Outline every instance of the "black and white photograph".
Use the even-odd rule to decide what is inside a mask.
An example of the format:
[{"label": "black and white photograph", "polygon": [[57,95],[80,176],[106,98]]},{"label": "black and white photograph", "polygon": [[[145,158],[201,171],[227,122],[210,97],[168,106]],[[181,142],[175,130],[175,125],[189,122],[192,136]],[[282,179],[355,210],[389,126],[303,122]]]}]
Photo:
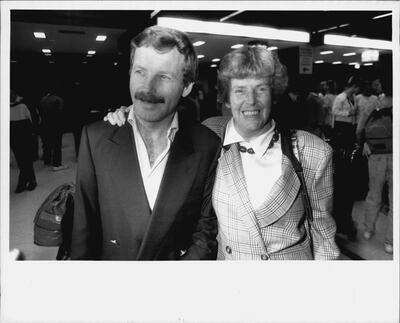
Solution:
[{"label": "black and white photograph", "polygon": [[1,12],[1,321],[13,322],[399,322],[399,118],[399,94],[399,3],[390,1],[333,2],[329,1],[177,1],[173,2],[115,1],[2,1]]}]

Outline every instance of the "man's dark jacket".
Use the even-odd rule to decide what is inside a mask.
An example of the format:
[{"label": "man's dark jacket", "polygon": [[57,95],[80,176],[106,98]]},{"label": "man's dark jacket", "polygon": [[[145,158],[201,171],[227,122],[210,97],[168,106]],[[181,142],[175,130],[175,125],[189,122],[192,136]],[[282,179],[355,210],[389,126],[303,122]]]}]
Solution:
[{"label": "man's dark jacket", "polygon": [[148,204],[143,184],[131,125],[127,123],[121,127],[115,127],[105,122],[98,122],[83,128],[78,164],[73,225],[71,259],[94,260],[184,260],[216,259],[217,247],[216,237],[217,231],[217,220],[211,204],[211,197],[220,145],[220,140],[213,132],[201,125],[186,126],[181,124],[170,149],[170,153],[154,207],[151,212]]}]

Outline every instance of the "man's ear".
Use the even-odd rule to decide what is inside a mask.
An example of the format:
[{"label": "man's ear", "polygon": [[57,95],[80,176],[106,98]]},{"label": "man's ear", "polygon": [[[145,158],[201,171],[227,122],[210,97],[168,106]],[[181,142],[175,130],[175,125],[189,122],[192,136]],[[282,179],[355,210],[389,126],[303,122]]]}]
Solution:
[{"label": "man's ear", "polygon": [[185,97],[189,95],[193,87],[194,83],[192,83],[194,82],[190,83],[186,86],[185,86],[183,90],[182,97]]}]

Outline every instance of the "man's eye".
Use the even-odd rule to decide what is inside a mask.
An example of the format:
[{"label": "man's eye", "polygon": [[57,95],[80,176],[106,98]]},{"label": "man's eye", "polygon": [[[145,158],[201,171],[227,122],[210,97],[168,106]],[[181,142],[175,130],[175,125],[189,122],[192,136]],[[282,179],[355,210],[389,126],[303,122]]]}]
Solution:
[{"label": "man's eye", "polygon": [[143,73],[143,71],[139,69],[135,70],[134,69],[134,73],[137,75],[142,75]]},{"label": "man's eye", "polygon": [[245,90],[241,89],[235,89],[234,92],[236,94],[244,94],[245,92]]},{"label": "man's eye", "polygon": [[172,78],[168,75],[163,74],[159,76],[161,77],[160,78],[163,80],[169,80]]}]

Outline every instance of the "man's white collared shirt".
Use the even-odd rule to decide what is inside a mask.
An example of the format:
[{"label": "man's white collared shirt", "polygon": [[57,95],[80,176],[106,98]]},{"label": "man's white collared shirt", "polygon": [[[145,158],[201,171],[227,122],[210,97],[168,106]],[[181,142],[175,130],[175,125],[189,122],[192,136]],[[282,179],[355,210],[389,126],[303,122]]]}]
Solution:
[{"label": "man's white collared shirt", "polygon": [[241,135],[237,132],[232,118],[227,125],[223,146],[238,143],[242,146],[253,149],[255,154],[244,153],[240,153],[248,193],[253,209],[257,209],[264,203],[272,188],[282,174],[282,156],[280,140],[274,143],[272,147],[268,149],[269,144],[274,134],[275,127],[275,123],[272,119],[272,126],[268,131],[249,141],[245,141]]},{"label": "man's white collared shirt", "polygon": [[158,193],[168,159],[171,145],[174,139],[175,135],[179,128],[178,116],[176,112],[167,133],[167,145],[165,149],[157,158],[153,165],[151,167],[146,147],[141,135],[138,129],[134,113],[134,108],[131,108],[128,117],[128,121],[131,125],[133,130],[137,155],[140,167],[141,175],[149,205],[152,211],[158,194]]}]

